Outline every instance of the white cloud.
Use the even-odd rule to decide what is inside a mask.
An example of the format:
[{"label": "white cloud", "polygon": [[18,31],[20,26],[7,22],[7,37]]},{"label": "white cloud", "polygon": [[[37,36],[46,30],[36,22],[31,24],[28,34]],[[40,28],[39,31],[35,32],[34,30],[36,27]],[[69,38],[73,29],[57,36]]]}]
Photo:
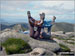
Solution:
[{"label": "white cloud", "polygon": [[[73,19],[72,15],[74,15],[74,1],[2,1],[1,4],[1,17],[18,17],[16,18],[23,17],[27,17],[26,14],[26,13],[29,9],[32,13],[32,15],[33,17],[38,19],[39,17],[39,13],[43,13],[42,12],[46,13],[46,18],[48,19],[49,18],[53,18],[51,17],[55,15],[56,17],[57,15],[57,19],[66,19],[64,18],[69,19],[71,19],[69,18]],[[65,15],[67,16],[64,16]]]},{"label": "white cloud", "polygon": [[16,12],[17,11],[22,12],[26,11],[24,9],[26,8],[24,6],[29,3],[31,2],[25,1],[1,1],[1,10],[10,11],[15,11]]},{"label": "white cloud", "polygon": [[64,12],[57,11],[53,10],[45,9],[44,10],[40,10],[38,11],[42,13],[43,12],[47,15],[57,15],[64,14]]},{"label": "white cloud", "polygon": [[15,14],[3,13],[5,14],[1,14],[1,18],[7,18],[12,17],[10,18],[14,17],[14,20],[16,16],[18,18],[21,17],[26,17],[26,15],[22,14]]},{"label": "white cloud", "polygon": [[74,9],[74,1],[43,1],[41,5],[42,5],[46,7],[51,7],[56,6],[60,7],[59,10],[62,6],[62,8],[67,9]]},{"label": "white cloud", "polygon": [[[74,1],[42,1],[38,2],[34,1],[36,2],[32,2],[35,3],[35,7],[38,8],[39,8],[39,12],[45,12],[47,14],[60,14],[58,15],[63,14],[74,14]],[[40,10],[40,8],[41,8],[41,9]]]}]

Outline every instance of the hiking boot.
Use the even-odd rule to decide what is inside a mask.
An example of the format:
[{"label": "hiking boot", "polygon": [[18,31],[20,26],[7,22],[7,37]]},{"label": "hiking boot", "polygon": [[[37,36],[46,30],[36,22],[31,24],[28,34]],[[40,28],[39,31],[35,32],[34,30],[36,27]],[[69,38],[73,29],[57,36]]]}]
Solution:
[{"label": "hiking boot", "polygon": [[31,17],[31,15],[30,11],[27,11],[28,18],[29,17]]},{"label": "hiking boot", "polygon": [[44,21],[45,17],[45,13],[42,13],[43,19]]}]

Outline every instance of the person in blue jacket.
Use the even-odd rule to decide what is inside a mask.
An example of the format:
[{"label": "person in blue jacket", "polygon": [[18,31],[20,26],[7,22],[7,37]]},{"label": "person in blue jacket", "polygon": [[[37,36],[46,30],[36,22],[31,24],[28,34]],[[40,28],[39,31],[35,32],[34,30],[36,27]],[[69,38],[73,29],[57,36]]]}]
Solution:
[{"label": "person in blue jacket", "polygon": [[[41,33],[40,38],[46,38],[47,39],[48,37],[48,40],[51,36],[51,28],[55,22],[56,17],[54,15],[52,21],[48,20],[50,21],[44,21],[41,29],[41,31],[40,35]],[[44,28],[47,28],[47,34],[44,30]],[[45,13],[43,13],[44,15],[44,20],[45,18]]]}]

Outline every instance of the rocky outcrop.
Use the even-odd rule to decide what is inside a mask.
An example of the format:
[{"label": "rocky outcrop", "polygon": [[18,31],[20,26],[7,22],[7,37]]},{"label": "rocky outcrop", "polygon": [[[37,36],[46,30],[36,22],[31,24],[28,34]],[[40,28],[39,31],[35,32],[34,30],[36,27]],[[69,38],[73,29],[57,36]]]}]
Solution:
[{"label": "rocky outcrop", "polygon": [[45,54],[46,50],[47,49],[40,48],[37,48],[33,49],[33,51],[29,54],[32,56],[36,56],[36,55],[40,56],[44,54]]},{"label": "rocky outcrop", "polygon": [[33,40],[35,39],[32,40],[28,42],[32,47],[32,49],[39,47],[42,48],[46,49],[50,51],[55,51],[59,50],[60,47],[59,46],[55,41],[51,41],[47,40],[48,41],[44,40],[39,41],[41,40]]},{"label": "rocky outcrop", "polygon": [[62,44],[68,47],[71,51],[75,51],[74,46],[75,48],[75,32],[67,32],[64,34],[63,35],[63,31],[58,31],[56,32],[52,32],[52,37],[54,37],[53,40],[55,40],[57,43]]},{"label": "rocky outcrop", "polygon": [[29,53],[25,54],[19,54],[7,55],[5,56],[53,56],[57,55],[50,51],[45,50],[47,49],[41,48],[36,48],[34,49],[33,50],[33,51]]},{"label": "rocky outcrop", "polygon": [[75,36],[75,32],[65,32],[61,31],[57,31],[55,32],[51,32],[52,37],[53,36],[56,36],[62,38],[67,38],[74,37]]},{"label": "rocky outcrop", "polygon": [[69,36],[74,37],[75,36],[75,32],[66,32],[65,34]]},{"label": "rocky outcrop", "polygon": [[[30,37],[29,36],[29,35],[15,32],[16,31],[6,31],[8,32],[4,32],[0,34],[0,42],[3,42],[9,38],[20,38],[29,43],[32,49],[36,48],[44,48],[42,50],[44,51],[45,49],[49,55],[49,51],[51,55],[51,52],[57,51],[61,48],[59,46],[55,41],[51,40],[37,40]],[[40,50],[42,49],[40,49],[38,49]]]},{"label": "rocky outcrop", "polygon": [[28,54],[30,54],[30,56],[44,56],[42,55],[47,56],[45,55],[49,56],[53,56],[57,54],[54,54],[54,53],[43,48],[34,48],[36,49],[32,49],[34,50]]}]

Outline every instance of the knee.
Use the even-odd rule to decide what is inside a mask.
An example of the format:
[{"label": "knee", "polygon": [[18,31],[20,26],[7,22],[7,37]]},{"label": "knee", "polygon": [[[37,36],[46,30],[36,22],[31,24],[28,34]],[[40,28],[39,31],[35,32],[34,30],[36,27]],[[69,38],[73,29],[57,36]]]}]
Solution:
[{"label": "knee", "polygon": [[32,35],[29,36],[35,39],[37,39],[38,36]]},{"label": "knee", "polygon": [[39,38],[39,35],[34,35],[35,40],[37,38]]}]

